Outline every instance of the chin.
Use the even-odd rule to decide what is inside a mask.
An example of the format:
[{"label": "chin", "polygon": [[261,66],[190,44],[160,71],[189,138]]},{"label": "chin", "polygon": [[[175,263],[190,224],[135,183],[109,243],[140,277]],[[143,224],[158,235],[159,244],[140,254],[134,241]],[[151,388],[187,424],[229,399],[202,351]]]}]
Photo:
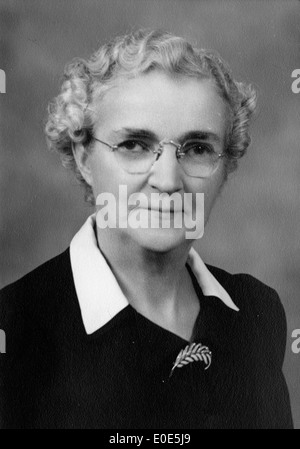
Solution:
[{"label": "chin", "polygon": [[165,229],[161,228],[157,229],[142,229],[134,229],[131,236],[135,241],[140,246],[148,250],[156,252],[167,252],[173,250],[183,244],[187,242],[184,229]]}]

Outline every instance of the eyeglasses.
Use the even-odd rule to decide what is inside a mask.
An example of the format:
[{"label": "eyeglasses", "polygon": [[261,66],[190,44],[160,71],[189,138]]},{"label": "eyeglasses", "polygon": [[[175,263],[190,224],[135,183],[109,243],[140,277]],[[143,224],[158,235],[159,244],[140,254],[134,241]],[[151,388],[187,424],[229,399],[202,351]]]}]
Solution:
[{"label": "eyeglasses", "polygon": [[175,146],[177,159],[186,175],[198,178],[209,178],[218,169],[220,159],[225,156],[225,153],[216,153],[211,145],[203,141],[191,140],[186,141],[182,145],[171,140],[163,140],[157,144],[145,142],[138,139],[129,139],[115,145],[111,145],[95,137],[94,139],[110,148],[114,152],[120,166],[127,172],[131,174],[144,174],[149,172],[154,163],[158,160],[162,153],[165,145],[171,145]]}]

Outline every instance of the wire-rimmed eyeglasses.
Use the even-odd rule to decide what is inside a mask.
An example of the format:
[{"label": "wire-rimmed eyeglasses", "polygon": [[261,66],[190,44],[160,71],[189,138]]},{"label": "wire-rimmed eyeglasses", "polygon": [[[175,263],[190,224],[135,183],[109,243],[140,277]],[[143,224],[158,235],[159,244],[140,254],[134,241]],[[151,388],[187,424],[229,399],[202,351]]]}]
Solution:
[{"label": "wire-rimmed eyeglasses", "polygon": [[177,159],[186,175],[199,178],[206,178],[212,176],[217,169],[221,158],[225,156],[225,153],[217,153],[209,143],[197,140],[188,140],[182,144],[177,143],[172,140],[163,140],[158,143],[148,143],[135,139],[129,139],[115,145],[112,145],[97,138],[93,138],[102,144],[107,146],[110,150],[114,152],[120,166],[127,172],[131,174],[143,174],[148,173],[153,165],[159,158],[163,152],[165,145],[171,145],[175,146]]}]

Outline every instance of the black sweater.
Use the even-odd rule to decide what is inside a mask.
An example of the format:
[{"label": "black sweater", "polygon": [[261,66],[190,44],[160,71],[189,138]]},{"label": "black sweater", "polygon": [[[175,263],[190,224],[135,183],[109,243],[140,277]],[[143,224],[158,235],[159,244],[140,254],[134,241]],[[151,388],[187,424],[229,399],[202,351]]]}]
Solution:
[{"label": "black sweater", "polygon": [[68,250],[0,291],[0,328],[6,332],[6,354],[0,354],[0,428],[54,428],[147,429],[240,428],[293,428],[288,392],[282,370],[286,340],[286,321],[283,308],[276,292],[251,276],[243,274],[232,275],[211,265],[207,267],[226,290],[239,308],[239,312],[231,310],[215,297],[204,296],[190,269],[188,268],[200,301],[201,309],[195,324],[193,341],[207,345],[212,352],[212,364],[208,369],[199,361],[174,370],[170,378],[170,372],[177,355],[189,342],[151,322],[129,305],[99,330],[91,335],[86,334],[74,285]]}]

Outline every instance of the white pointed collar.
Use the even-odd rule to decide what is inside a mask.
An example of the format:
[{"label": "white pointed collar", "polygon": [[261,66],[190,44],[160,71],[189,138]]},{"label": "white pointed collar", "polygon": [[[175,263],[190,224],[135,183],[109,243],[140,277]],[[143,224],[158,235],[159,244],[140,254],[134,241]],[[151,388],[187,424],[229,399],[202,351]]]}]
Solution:
[{"label": "white pointed collar", "polygon": [[[72,269],[75,287],[81,311],[84,326],[87,334],[92,334],[107,323],[123,309],[128,306],[129,302],[123,293],[115,277],[101,252],[98,247],[94,230],[95,218],[95,214],[92,214],[71,241],[70,250],[71,265]],[[217,297],[227,306],[235,311],[239,310],[226,291],[208,269],[195,249],[191,247],[188,257],[187,262],[190,266],[205,296],[212,296]]]}]

